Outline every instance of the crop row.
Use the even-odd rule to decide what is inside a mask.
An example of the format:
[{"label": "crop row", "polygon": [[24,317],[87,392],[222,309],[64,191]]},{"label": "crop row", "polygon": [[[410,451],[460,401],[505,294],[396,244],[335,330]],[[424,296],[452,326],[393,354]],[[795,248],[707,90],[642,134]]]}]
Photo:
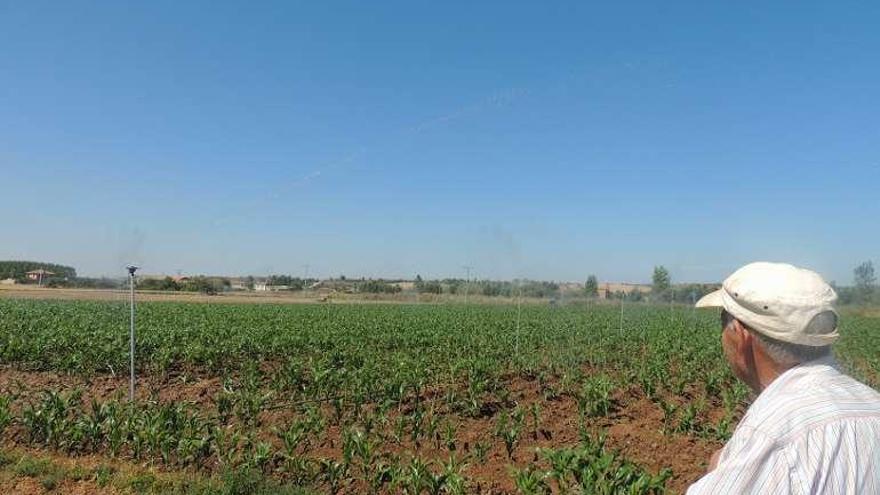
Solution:
[{"label": "crop row", "polygon": [[[124,400],[128,355],[127,306],[111,302],[0,300],[0,359],[5,366],[0,383],[0,438],[20,445],[52,449],[72,455],[96,454],[212,473],[247,472],[326,492],[451,493],[497,491],[491,483],[503,477],[502,487],[525,494],[583,490],[588,493],[660,493],[670,481],[679,488],[702,467],[689,465],[687,473],[640,467],[606,445],[602,430],[638,414],[656,418],[643,433],[707,448],[728,438],[749,394],[731,375],[721,355],[718,313],[676,306],[608,305],[545,307],[410,305],[231,305],[144,303],[138,309],[138,373],[149,392],[133,405]],[[858,377],[876,386],[880,367],[875,318],[846,314],[837,358]],[[204,397],[163,398],[162,392],[194,382],[212,384]],[[95,382],[109,378],[117,393],[96,390]],[[65,379],[23,383],[19,379],[54,375]],[[570,424],[553,416],[569,415]]]}]

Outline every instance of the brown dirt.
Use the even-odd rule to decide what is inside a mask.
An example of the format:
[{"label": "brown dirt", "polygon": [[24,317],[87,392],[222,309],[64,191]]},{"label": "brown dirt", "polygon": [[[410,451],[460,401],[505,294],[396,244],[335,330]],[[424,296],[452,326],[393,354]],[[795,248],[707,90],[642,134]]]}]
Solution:
[{"label": "brown dirt", "polygon": [[60,479],[58,485],[52,490],[47,490],[41,483],[42,474],[32,478],[9,469],[0,469],[0,493],[44,494],[97,495],[113,495],[130,492],[114,486],[113,482],[102,487],[92,479],[72,479],[70,474],[76,467],[88,472],[100,467],[109,467],[113,470],[112,478],[124,480],[132,476],[148,473],[165,477],[174,477],[174,475],[161,474],[160,470],[146,467],[130,462],[108,458],[98,455],[81,455],[70,457],[43,449],[24,447],[8,443],[2,445],[3,450],[14,455],[25,455],[41,461],[47,461],[53,468],[66,470],[66,475]]},{"label": "brown dirt", "polygon": [[[128,397],[129,383],[128,377],[105,375],[98,375],[90,378],[39,371],[25,371],[8,366],[0,367],[0,393],[15,394],[26,397],[47,389],[56,390],[68,390],[79,389],[83,394],[83,403],[88,404],[92,399],[103,401]],[[207,406],[212,403],[212,399],[222,388],[221,378],[187,373],[177,373],[165,377],[153,376],[142,377],[137,380],[136,397],[140,400],[157,400],[161,403],[176,402],[185,402],[198,406]]]},{"label": "brown dirt", "polygon": [[[479,483],[481,493],[514,493],[511,466],[521,468],[538,459],[536,448],[558,448],[577,445],[579,441],[577,405],[571,397],[563,396],[557,400],[547,401],[540,394],[538,382],[516,377],[505,381],[512,400],[527,410],[534,402],[540,405],[540,423],[538,432],[533,432],[528,418],[513,458],[509,459],[503,443],[494,435],[498,415],[478,418],[463,417],[440,409],[438,413],[457,423],[457,454],[461,456],[480,442],[490,446],[485,464],[472,459],[464,472]],[[636,389],[618,391],[614,397],[616,406],[610,416],[588,420],[590,430],[607,432],[607,445],[619,451],[627,458],[655,473],[669,467],[674,473],[667,486],[674,492],[683,492],[687,486],[701,476],[711,455],[722,444],[693,436],[662,433],[663,413],[659,406],[646,398]],[[83,402],[87,404],[92,398],[103,400],[126,397],[128,386],[127,378],[104,375],[89,379],[46,372],[34,372],[5,367],[0,369],[0,393],[21,392],[27,395],[43,389],[79,389],[83,391]],[[186,402],[208,412],[214,410],[213,398],[222,388],[221,379],[192,372],[160,377],[149,377],[141,380],[138,395],[140,399],[156,398],[161,402]],[[379,449],[384,452],[399,454],[404,460],[414,454],[425,460],[445,461],[451,454],[443,444],[437,450],[430,440],[415,445],[407,438],[399,444],[390,441]],[[324,457],[341,458],[341,427],[329,424],[322,441],[305,452],[313,458]],[[263,411],[260,418],[263,425],[260,437],[280,448],[280,443],[270,428],[287,424],[294,414],[289,408]],[[716,407],[707,415],[715,420],[721,412]],[[400,413],[396,412],[390,415],[390,425]],[[423,399],[430,402],[432,393],[427,393]],[[330,416],[330,408],[326,405],[325,415]]]},{"label": "brown dirt", "polygon": [[25,495],[34,495],[48,493],[36,479],[27,477],[18,477],[0,484],[0,489],[4,492]]}]

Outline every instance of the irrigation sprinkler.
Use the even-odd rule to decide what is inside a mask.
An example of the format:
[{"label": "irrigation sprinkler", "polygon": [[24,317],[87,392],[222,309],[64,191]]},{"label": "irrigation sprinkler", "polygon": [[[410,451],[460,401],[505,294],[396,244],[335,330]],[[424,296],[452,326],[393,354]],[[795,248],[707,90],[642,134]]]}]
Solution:
[{"label": "irrigation sprinkler", "polygon": [[129,393],[130,401],[133,402],[135,397],[135,294],[134,285],[135,273],[140,267],[133,265],[126,265],[129,274],[130,296],[130,386]]},{"label": "irrigation sprinkler", "polygon": [[521,282],[517,279],[517,313],[516,322],[515,345],[515,353],[518,360],[519,357],[519,349],[520,331],[520,327],[521,307],[522,297]]}]

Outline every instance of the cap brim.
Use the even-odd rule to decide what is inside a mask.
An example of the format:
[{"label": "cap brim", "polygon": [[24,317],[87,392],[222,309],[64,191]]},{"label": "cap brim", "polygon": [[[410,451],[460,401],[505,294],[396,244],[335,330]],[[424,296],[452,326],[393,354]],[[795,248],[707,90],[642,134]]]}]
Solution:
[{"label": "cap brim", "polygon": [[695,306],[696,308],[713,307],[723,307],[722,294],[722,289],[720,289],[706,295],[696,302]]}]

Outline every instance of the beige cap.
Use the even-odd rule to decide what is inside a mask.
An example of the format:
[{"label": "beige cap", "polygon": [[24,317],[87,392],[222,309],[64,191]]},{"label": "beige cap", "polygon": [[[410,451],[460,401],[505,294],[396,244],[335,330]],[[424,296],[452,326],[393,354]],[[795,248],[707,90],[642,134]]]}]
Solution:
[{"label": "beige cap", "polygon": [[703,297],[696,303],[696,307],[721,307],[750,328],[776,340],[808,346],[823,346],[832,344],[838,337],[837,322],[838,316],[833,307],[838,295],[816,272],[782,263],[756,262],[743,266],[723,281],[722,288]]}]

